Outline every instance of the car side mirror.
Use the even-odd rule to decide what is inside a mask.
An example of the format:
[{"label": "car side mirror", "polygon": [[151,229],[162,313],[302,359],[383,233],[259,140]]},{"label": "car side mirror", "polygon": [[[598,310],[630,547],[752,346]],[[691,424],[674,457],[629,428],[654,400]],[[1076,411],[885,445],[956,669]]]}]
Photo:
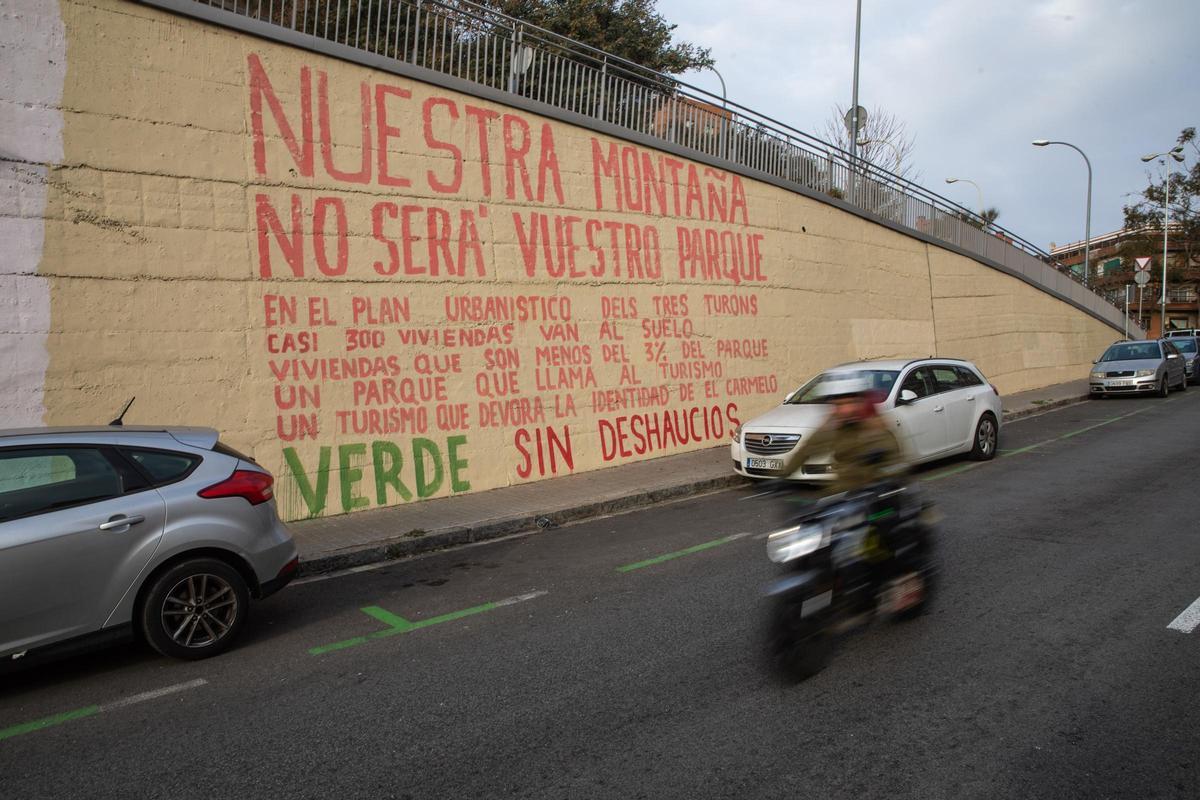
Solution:
[{"label": "car side mirror", "polygon": [[907,405],[917,400],[918,398],[917,394],[911,390],[904,389],[900,393],[897,403],[899,405]]},{"label": "car side mirror", "polygon": [[1097,359],[1092,361],[1094,362],[1092,362],[1094,365],[1100,363],[1098,358]]},{"label": "car side mirror", "polygon": [[789,403],[795,395],[796,391],[789,392],[784,398],[782,403],[786,404]]}]

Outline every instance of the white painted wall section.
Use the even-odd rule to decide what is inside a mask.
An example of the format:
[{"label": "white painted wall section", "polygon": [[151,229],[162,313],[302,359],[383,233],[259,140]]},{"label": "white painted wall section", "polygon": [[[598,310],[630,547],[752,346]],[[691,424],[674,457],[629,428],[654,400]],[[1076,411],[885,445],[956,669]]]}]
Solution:
[{"label": "white painted wall section", "polygon": [[49,168],[63,161],[63,119],[61,104],[66,68],[66,43],[64,26],[58,0],[0,0],[0,131],[0,240],[5,246],[0,252],[0,362],[4,373],[0,385],[0,428],[42,424],[45,413],[44,382],[48,361],[47,338],[50,325],[50,291],[48,279],[38,276],[42,261]]}]

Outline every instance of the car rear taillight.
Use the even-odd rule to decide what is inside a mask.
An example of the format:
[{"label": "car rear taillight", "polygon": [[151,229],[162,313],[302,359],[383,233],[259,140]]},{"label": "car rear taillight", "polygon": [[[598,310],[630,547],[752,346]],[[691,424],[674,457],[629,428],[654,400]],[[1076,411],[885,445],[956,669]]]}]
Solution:
[{"label": "car rear taillight", "polygon": [[272,500],[274,479],[270,474],[247,470],[236,470],[230,477],[198,492],[199,497],[210,499],[233,497],[243,497],[253,506]]}]

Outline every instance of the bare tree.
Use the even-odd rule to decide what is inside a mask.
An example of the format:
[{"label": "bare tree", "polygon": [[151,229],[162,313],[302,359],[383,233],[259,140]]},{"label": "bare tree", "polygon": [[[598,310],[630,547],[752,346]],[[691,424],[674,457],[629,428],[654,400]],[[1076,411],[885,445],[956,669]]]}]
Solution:
[{"label": "bare tree", "polygon": [[[860,121],[858,157],[867,163],[911,181],[918,181],[919,175],[912,163],[915,138],[909,133],[906,123],[878,106],[867,112],[865,126]],[[832,109],[823,131],[824,139],[842,150],[850,151],[850,135],[844,121],[848,108],[839,104]]]}]

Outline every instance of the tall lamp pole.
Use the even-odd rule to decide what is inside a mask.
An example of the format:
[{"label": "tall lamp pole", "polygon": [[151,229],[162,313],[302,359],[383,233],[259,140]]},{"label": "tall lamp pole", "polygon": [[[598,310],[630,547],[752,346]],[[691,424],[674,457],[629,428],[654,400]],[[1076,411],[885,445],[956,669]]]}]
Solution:
[{"label": "tall lamp pole", "polygon": [[1090,161],[1086,155],[1079,147],[1064,141],[1054,141],[1039,139],[1032,142],[1034,146],[1060,145],[1067,146],[1075,150],[1084,158],[1088,172],[1086,220],[1085,227],[1085,252],[1083,282],[1084,286],[1090,286],[1090,223],[1092,187],[1092,169]]},{"label": "tall lamp pole", "polygon": [[[1167,267],[1168,247],[1169,209],[1169,188],[1171,172],[1168,164],[1164,184],[1164,223],[1162,277],[1160,316],[1160,337],[1166,335]],[[1140,158],[1144,162],[1148,162],[1158,158],[1172,157],[1176,162],[1183,162],[1184,158],[1182,154],[1185,147],[1181,144],[1168,151],[1162,153],[1147,155]]]},{"label": "tall lamp pole", "polygon": [[722,98],[722,108],[726,113],[722,114],[719,140],[720,158],[727,158],[726,147],[726,127],[727,123],[726,116],[728,112],[726,84],[720,72],[714,66],[710,65],[707,68],[716,74],[721,84]]},{"label": "tall lamp pole", "polygon": [[859,103],[859,71],[861,28],[861,0],[856,1],[856,15],[852,95],[852,106],[850,112],[852,119],[850,134],[850,151],[852,168],[856,162],[860,122],[858,113]]},{"label": "tall lamp pole", "polygon": [[984,221],[985,229],[987,224],[986,220],[983,220],[983,216],[984,208],[981,189],[978,184],[969,179],[953,178],[946,178],[945,181],[948,184],[953,184],[959,182],[969,183],[976,188],[978,200],[978,211],[980,218]]}]

